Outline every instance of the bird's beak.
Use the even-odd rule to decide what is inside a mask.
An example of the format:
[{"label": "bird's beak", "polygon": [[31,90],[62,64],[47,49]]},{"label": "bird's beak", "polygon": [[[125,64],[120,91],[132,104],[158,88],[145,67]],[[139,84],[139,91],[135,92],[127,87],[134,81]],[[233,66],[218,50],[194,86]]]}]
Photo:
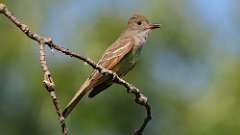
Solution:
[{"label": "bird's beak", "polygon": [[146,28],[149,29],[153,29],[160,28],[160,24],[153,23],[149,23],[151,24],[148,24]]}]

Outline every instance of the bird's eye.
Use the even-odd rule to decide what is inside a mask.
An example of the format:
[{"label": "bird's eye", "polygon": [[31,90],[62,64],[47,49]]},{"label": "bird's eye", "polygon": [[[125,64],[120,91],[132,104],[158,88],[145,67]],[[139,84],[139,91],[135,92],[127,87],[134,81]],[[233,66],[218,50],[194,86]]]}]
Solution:
[{"label": "bird's eye", "polygon": [[137,22],[138,25],[142,25],[142,22],[140,21]]}]

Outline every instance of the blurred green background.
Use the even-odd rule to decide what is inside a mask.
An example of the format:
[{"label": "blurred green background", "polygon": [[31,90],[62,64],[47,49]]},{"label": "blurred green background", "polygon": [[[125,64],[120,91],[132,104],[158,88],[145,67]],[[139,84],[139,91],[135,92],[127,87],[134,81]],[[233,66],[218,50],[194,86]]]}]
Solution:
[{"label": "blurred green background", "polygon": [[[62,46],[78,52],[97,60],[106,47],[116,39],[126,24],[128,17],[135,12],[141,13],[148,17],[150,21],[162,23],[162,28],[151,33],[140,60],[135,69],[128,74],[125,79],[139,87],[144,94],[149,97],[149,101],[152,105],[153,119],[145,130],[145,135],[240,135],[240,129],[240,45],[239,34],[240,30],[239,1],[235,0],[145,0],[123,0],[119,1],[103,0],[82,1],[76,0],[17,0],[13,1],[5,0],[6,4],[12,12],[39,34],[52,37],[54,41]],[[39,61],[38,45],[28,38],[3,16],[0,16],[0,112],[1,116],[0,123],[0,130],[2,135],[24,135],[28,134],[41,135],[45,134],[52,135],[57,135],[61,134],[57,117],[49,96],[42,84],[42,76]],[[115,85],[93,99],[85,98],[67,120],[69,130],[72,135],[130,135],[134,129],[140,125],[145,115],[143,108],[135,104],[132,98],[122,86]],[[69,101],[71,97],[91,71],[91,67],[78,60],[67,57],[57,52],[51,53],[49,48],[47,56],[49,66],[55,80],[62,107]]]}]

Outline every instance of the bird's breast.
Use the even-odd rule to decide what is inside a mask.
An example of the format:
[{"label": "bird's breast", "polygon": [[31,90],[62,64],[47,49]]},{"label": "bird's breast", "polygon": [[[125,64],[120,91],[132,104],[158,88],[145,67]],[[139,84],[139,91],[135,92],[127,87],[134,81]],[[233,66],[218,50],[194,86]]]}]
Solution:
[{"label": "bird's breast", "polygon": [[130,53],[127,54],[119,63],[115,68],[114,70],[116,71],[118,75],[122,76],[129,72],[135,65],[138,60],[143,48],[143,44],[136,44],[138,45],[134,45],[134,46]]},{"label": "bird's breast", "polygon": [[135,37],[134,35],[134,40],[135,42],[133,47],[131,51],[125,56],[124,57],[114,69],[115,73],[116,71],[118,75],[122,76],[129,72],[135,65],[137,61],[138,61],[144,45],[148,36],[148,31],[140,33],[138,33]]}]

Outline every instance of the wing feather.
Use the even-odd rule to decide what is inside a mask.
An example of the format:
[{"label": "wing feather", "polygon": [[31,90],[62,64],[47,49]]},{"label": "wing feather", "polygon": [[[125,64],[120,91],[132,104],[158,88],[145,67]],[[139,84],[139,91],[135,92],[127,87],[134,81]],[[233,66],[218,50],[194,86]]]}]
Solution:
[{"label": "wing feather", "polygon": [[[98,63],[100,65],[110,70],[114,68],[121,60],[124,56],[130,52],[134,45],[134,39],[130,38],[123,38],[118,40],[114,43],[106,50],[101,58]],[[97,70],[94,70],[90,77],[89,78],[91,81],[91,86],[94,87],[94,85],[97,85],[107,79],[107,77],[104,78]]]}]

